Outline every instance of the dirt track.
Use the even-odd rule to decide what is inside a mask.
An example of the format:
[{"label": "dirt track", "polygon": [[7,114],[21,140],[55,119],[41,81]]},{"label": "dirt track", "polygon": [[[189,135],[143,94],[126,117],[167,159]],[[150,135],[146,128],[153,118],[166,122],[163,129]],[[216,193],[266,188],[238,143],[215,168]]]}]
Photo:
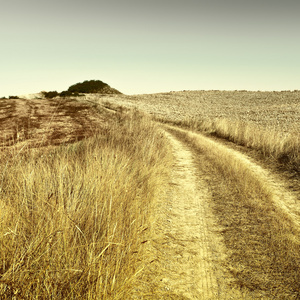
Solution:
[{"label": "dirt track", "polygon": [[[205,154],[198,154],[197,161],[201,160],[202,169],[196,164],[191,146],[179,140],[169,132],[165,133],[172,147],[175,160],[170,186],[166,196],[167,201],[158,212],[160,221],[157,226],[158,235],[153,242],[153,247],[158,259],[158,263],[156,263],[157,277],[161,278],[162,290],[167,291],[168,299],[253,299],[261,298],[272,299],[268,292],[254,291],[239,288],[235,283],[235,279],[225,266],[227,257],[230,253],[230,249],[226,248],[222,232],[224,228],[219,225],[212,207],[214,200],[214,187],[208,186],[209,182],[213,182],[214,171],[210,171],[211,165],[207,163]],[[228,151],[237,164],[241,164],[266,184],[273,196],[274,205],[283,211],[292,221],[297,229],[299,225],[299,210],[297,206],[297,194],[287,189],[284,180],[261,166],[248,156],[201,135],[189,132],[200,140],[203,139],[202,143],[212,143],[220,151]]]},{"label": "dirt track", "polygon": [[166,213],[160,212],[161,223],[157,229],[160,234],[154,241],[154,247],[160,262],[157,268],[161,270],[163,289],[174,295],[183,299],[241,299],[241,295],[238,290],[231,288],[230,283],[234,280],[231,276],[225,269],[222,264],[226,258],[226,250],[221,235],[216,233],[220,230],[210,208],[212,196],[206,183],[203,178],[209,175],[202,173],[196,168],[191,150],[185,145],[167,132],[166,135],[172,146],[175,159],[175,163],[170,184],[170,188],[167,195]]},{"label": "dirt track", "polygon": [[[222,215],[214,216],[212,207],[215,196],[222,200],[222,189],[228,189],[228,193],[240,188],[233,183],[232,186],[220,186],[215,189],[219,184],[218,179],[212,177],[217,175],[213,164],[207,162],[209,157],[210,161],[221,159],[208,151],[201,151],[202,147],[210,148],[220,152],[224,152],[227,157],[259,182],[270,196],[271,202],[269,207],[276,207],[292,227],[291,232],[286,231],[286,236],[291,235],[291,240],[295,241],[293,249],[298,249],[297,234],[293,237],[292,231],[298,231],[300,222],[299,197],[299,183],[292,184],[288,178],[273,166],[269,166],[265,161],[260,161],[258,153],[249,156],[244,154],[242,150],[220,139],[211,139],[199,134],[199,149],[196,160],[192,155],[194,147],[167,134],[174,152],[175,162],[171,185],[167,198],[167,203],[156,213],[160,214],[157,230],[159,234],[154,241],[154,247],[158,258],[156,278],[160,278],[164,291],[168,291],[168,297],[158,299],[296,299],[298,294],[298,286],[296,278],[299,273],[297,264],[293,265],[292,261],[298,261],[293,256],[293,250],[290,251],[283,246],[277,251],[276,247],[259,252],[258,248],[265,243],[265,234],[272,236],[273,229],[268,220],[272,215],[267,213],[262,224],[260,217],[256,220],[246,213],[241,217],[237,211],[232,210],[232,221],[229,215],[229,222],[236,222],[238,230],[233,234],[233,238],[239,245],[240,256],[234,268],[228,267],[228,261],[225,269],[226,258],[231,255],[231,251],[237,251],[224,246],[223,231],[228,228],[219,228],[217,224],[221,224]],[[172,101],[164,101],[159,97],[153,97],[152,106],[147,102],[152,98],[136,97],[134,104],[118,99],[106,99],[113,105],[133,106],[147,113],[165,115],[171,118],[176,111],[186,106],[182,103],[177,107]],[[278,257],[279,262],[281,256],[285,256],[284,266],[276,262],[276,267],[272,268],[272,257]],[[266,229],[256,236],[255,229],[258,225]],[[245,275],[237,285],[235,281],[239,273]],[[249,235],[241,237],[239,232],[247,232],[249,228]],[[243,257],[244,249],[249,252],[247,258]],[[290,275],[290,268],[292,268],[295,275]],[[197,136],[196,132],[185,133]],[[188,106],[189,111],[193,110],[193,106]],[[277,243],[276,238],[272,243]],[[230,270],[230,274],[225,270]],[[252,281],[251,277],[256,279]]]}]

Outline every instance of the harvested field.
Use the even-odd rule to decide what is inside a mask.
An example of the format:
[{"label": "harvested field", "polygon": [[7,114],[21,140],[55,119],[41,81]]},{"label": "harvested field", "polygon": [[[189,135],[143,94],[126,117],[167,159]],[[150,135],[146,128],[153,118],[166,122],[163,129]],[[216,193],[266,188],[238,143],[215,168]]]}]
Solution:
[{"label": "harvested field", "polygon": [[17,144],[22,147],[25,142],[26,146],[35,147],[54,145],[58,145],[64,143],[69,143],[80,140],[92,135],[99,126],[105,124],[104,119],[90,104],[74,99],[62,99],[57,99],[2,99],[0,101],[0,147],[5,147]]},{"label": "harvested field", "polygon": [[123,95],[103,97],[103,101],[111,101],[112,103],[130,107],[136,107],[141,110],[161,118],[166,118],[175,121],[181,121],[189,118],[206,119],[226,118],[226,119],[250,122],[263,127],[278,130],[284,132],[300,132],[300,91],[265,92],[237,91],[183,91],[181,92],[175,92],[129,96]]}]

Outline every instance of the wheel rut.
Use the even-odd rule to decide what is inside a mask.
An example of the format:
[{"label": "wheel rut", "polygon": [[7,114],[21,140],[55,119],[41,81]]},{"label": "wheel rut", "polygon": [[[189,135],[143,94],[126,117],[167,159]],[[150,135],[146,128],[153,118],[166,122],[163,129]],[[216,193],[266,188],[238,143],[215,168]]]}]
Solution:
[{"label": "wheel rut", "polygon": [[161,221],[159,225],[159,235],[154,241],[154,246],[159,253],[162,288],[171,295],[175,295],[181,299],[241,299],[241,296],[237,290],[234,291],[230,284],[233,279],[226,271],[222,264],[226,257],[226,250],[220,234],[218,234],[219,229],[210,207],[212,196],[205,180],[203,178],[208,174],[201,174],[201,170],[197,168],[194,162],[192,151],[184,144],[174,137],[171,133],[165,133],[171,144],[175,161],[169,190],[166,195],[167,199],[167,204],[165,215],[161,217]]},{"label": "wheel rut", "polygon": [[[295,272],[287,273],[290,268],[298,269],[298,250],[299,213],[294,206],[298,203],[296,195],[285,188],[285,183],[271,172],[265,169],[254,160],[240,152],[202,135],[188,131],[167,127],[168,132],[167,136],[172,146],[176,160],[172,178],[172,182],[176,186],[168,192],[172,201],[168,204],[175,215],[164,227],[177,239],[192,234],[197,235],[197,250],[188,258],[193,262],[189,265],[182,259],[176,268],[173,256],[170,263],[170,270],[178,270],[178,278],[170,276],[170,272],[165,272],[170,289],[190,299],[273,299],[274,295],[279,298],[284,295],[294,297],[298,288]],[[189,244],[184,244],[183,254],[193,247]],[[166,255],[172,256],[172,252],[165,251]],[[185,279],[178,279],[181,273]],[[277,260],[272,259],[272,255],[276,256]],[[290,266],[294,258],[295,264]],[[194,274],[190,279],[189,273]],[[192,272],[183,272],[187,269]]]}]

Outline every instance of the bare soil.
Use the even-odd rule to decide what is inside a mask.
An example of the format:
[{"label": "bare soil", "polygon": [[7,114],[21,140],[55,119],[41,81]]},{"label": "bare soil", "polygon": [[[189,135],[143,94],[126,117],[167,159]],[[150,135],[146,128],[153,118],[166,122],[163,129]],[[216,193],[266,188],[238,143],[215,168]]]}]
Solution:
[{"label": "bare soil", "polygon": [[64,143],[69,143],[80,140],[93,134],[99,127],[105,123],[103,116],[99,114],[97,110],[87,103],[73,99],[61,99],[0,99],[0,147],[3,149],[12,146],[22,147],[25,145],[28,147],[37,147],[53,145],[58,145]]},{"label": "bare soil", "polygon": [[160,279],[162,289],[165,293],[165,298],[176,299],[243,299],[242,293],[232,284],[234,279],[224,267],[224,262],[226,258],[226,250],[222,236],[217,233],[221,230],[218,226],[211,209],[212,195],[205,179],[211,175],[203,173],[196,167],[191,150],[185,145],[169,133],[165,132],[172,146],[175,162],[169,189],[166,195],[166,202],[157,213],[160,220],[157,225],[157,235],[153,242],[153,250],[156,254],[157,260],[153,273]]}]

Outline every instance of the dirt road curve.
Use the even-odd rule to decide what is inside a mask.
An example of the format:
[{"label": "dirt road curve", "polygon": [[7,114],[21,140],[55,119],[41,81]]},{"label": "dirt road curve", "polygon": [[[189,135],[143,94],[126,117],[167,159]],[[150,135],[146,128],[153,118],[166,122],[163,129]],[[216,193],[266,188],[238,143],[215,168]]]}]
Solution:
[{"label": "dirt road curve", "polygon": [[[197,151],[197,157],[193,157],[193,147],[186,142],[179,140],[172,133],[166,132],[167,137],[172,146],[175,162],[169,189],[167,195],[167,201],[165,211],[161,210],[159,229],[160,235],[154,242],[160,263],[157,267],[161,272],[160,276],[164,291],[168,291],[171,299],[256,299],[257,294],[246,289],[241,290],[234,283],[233,275],[225,269],[226,259],[230,253],[224,242],[221,228],[212,207],[214,200],[214,189],[207,185],[213,181],[214,172],[210,163],[206,162],[208,153],[204,150],[202,154]],[[297,206],[297,194],[287,189],[283,180],[261,166],[254,160],[242,153],[209,138],[195,133],[177,129],[196,139],[204,147],[210,146],[215,151],[224,153],[233,161],[251,173],[262,182],[272,195],[273,204],[281,210],[294,224],[296,229],[300,223],[300,212]],[[204,168],[199,167],[199,159],[203,161],[200,165]],[[215,152],[209,155],[215,156]]]},{"label": "dirt road curve", "polygon": [[222,236],[217,234],[218,229],[214,217],[210,208],[211,195],[205,181],[203,179],[207,174],[201,174],[194,164],[192,153],[189,148],[170,134],[166,134],[173,148],[175,159],[175,163],[172,176],[171,186],[167,196],[167,209],[165,218],[159,226],[160,236],[154,241],[155,248],[159,250],[160,269],[162,273],[162,280],[163,288],[180,299],[241,299],[241,296],[237,290],[233,290],[229,286],[232,279],[222,266],[222,262],[225,258],[225,248],[222,240]]}]

